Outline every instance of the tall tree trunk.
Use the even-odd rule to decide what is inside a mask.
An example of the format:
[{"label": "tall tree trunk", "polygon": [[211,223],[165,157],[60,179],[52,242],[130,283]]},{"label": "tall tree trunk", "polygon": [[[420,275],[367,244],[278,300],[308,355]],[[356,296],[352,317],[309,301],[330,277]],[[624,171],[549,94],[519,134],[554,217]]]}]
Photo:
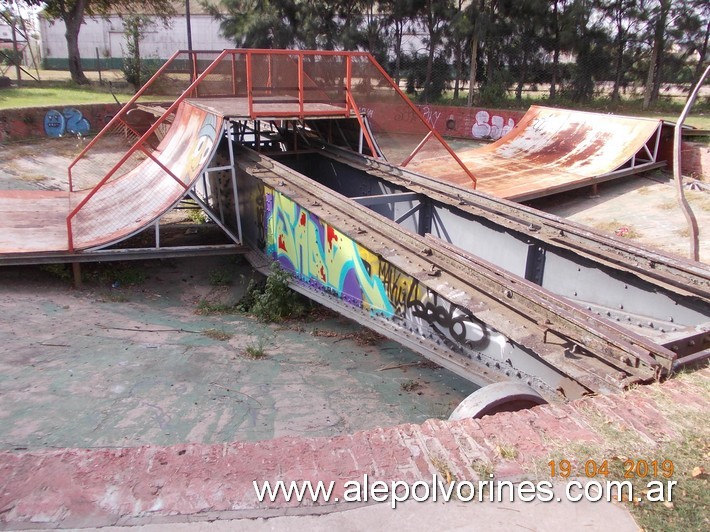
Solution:
[{"label": "tall tree trunk", "polygon": [[621,82],[623,71],[623,56],[625,47],[625,43],[622,37],[621,29],[619,29],[617,46],[616,69],[615,77],[612,95],[612,101],[619,101],[619,90]]},{"label": "tall tree trunk", "polygon": [[[474,95],[477,73],[477,66],[478,44],[479,41],[477,28],[476,28],[472,39],[471,48],[471,60],[469,80],[469,89],[468,93],[467,104],[469,107],[473,106]],[[475,25],[478,26],[478,18]]]},{"label": "tall tree trunk", "polygon": [[646,81],[644,94],[643,109],[646,110],[650,108],[652,97],[652,90],[655,77],[655,73],[657,61],[657,57],[659,52],[659,47],[658,43],[655,39],[649,64],[649,68]]},{"label": "tall tree trunk", "polygon": [[430,42],[429,49],[426,72],[426,77],[424,87],[424,98],[426,103],[428,103],[431,96],[432,88],[433,67],[435,51],[435,46],[433,42],[433,36],[430,32]]},{"label": "tall tree trunk", "polygon": [[65,13],[63,18],[65,23],[66,29],[65,35],[67,43],[69,67],[72,79],[76,84],[89,84],[89,80],[85,75],[81,64],[81,60],[78,43],[78,38],[83,20],[86,5],[88,0],[77,0],[71,12]]},{"label": "tall tree trunk", "polygon": [[455,73],[454,93],[453,96],[454,101],[458,100],[459,94],[461,73],[462,69],[463,57],[462,58],[463,53],[462,48],[464,44],[459,41],[457,43],[456,50]]},{"label": "tall tree trunk", "polygon": [[[493,71],[497,66],[497,48],[498,44],[496,39],[497,35],[489,30],[487,38],[486,51],[487,58],[486,71],[486,78],[485,83],[487,84],[491,83],[493,76]],[[491,29],[496,27],[496,23],[495,16],[496,0],[492,0],[486,3],[486,8],[488,11],[488,28]]]},{"label": "tall tree trunk", "polygon": [[396,22],[395,25],[395,70],[394,74],[395,80],[398,87],[400,83],[401,57],[402,53],[401,46],[402,48],[402,42],[403,26]]},{"label": "tall tree trunk", "polygon": [[485,6],[485,0],[481,0],[478,12],[476,16],[471,44],[471,56],[469,80],[469,89],[467,103],[469,107],[473,106],[475,86],[477,79],[479,38],[481,31],[481,17],[482,11]]},{"label": "tall tree trunk", "polygon": [[516,90],[516,100],[521,102],[522,98],[522,93],[526,77],[527,77],[528,61],[528,51],[529,47],[525,44],[523,55],[521,68],[518,82]]},{"label": "tall tree trunk", "polygon": [[559,60],[560,54],[560,38],[559,17],[558,0],[554,0],[553,5],[553,20],[554,42],[552,76],[549,95],[550,95],[550,101],[554,101],[556,98],[556,89],[558,81]]},{"label": "tall tree trunk", "polygon": [[667,18],[670,8],[671,0],[660,0],[660,11],[654,27],[654,41],[645,90],[644,98],[643,109],[647,109],[656,102],[659,96],[662,77],[663,57],[663,48],[665,44],[665,35]]},{"label": "tall tree trunk", "polygon": [[693,78],[693,82],[692,86],[695,86],[698,82],[700,78],[703,73],[705,66],[705,62],[707,55],[709,41],[710,35],[710,22],[709,20],[706,29],[703,43],[698,51],[699,55],[698,62],[696,66]]}]

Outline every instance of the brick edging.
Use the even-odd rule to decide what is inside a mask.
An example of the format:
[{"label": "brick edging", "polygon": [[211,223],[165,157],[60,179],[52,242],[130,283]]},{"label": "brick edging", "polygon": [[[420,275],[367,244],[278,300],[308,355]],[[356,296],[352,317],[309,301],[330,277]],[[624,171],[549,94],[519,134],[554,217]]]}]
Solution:
[{"label": "brick edging", "polygon": [[[675,379],[664,384],[638,388],[619,396],[601,396],[579,400],[563,406],[543,405],[526,411],[489,416],[479,420],[448,421],[430,420],[420,425],[406,424],[326,438],[285,437],[261,442],[237,442],[218,445],[189,444],[112,449],[68,449],[0,453],[0,525],[17,528],[98,526],[181,520],[308,514],[354,507],[352,503],[328,506],[257,503],[251,481],[336,480],[336,496],[343,493],[343,483],[368,475],[370,480],[429,481],[443,463],[457,479],[478,480],[475,463],[491,464],[497,479],[519,479],[535,461],[549,456],[560,443],[602,441],[589,418],[601,416],[646,440],[651,446],[680,438],[680,432],[651,396],[659,389],[667,398],[702,412],[708,403],[703,389]],[[501,446],[516,448],[517,458],[505,461],[498,451]],[[702,379],[710,378],[710,369],[702,370]]]}]

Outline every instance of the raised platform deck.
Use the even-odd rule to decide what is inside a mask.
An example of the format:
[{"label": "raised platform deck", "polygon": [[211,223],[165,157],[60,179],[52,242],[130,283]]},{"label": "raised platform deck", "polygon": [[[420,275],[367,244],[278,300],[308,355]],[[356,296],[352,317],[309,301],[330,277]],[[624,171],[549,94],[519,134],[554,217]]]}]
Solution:
[{"label": "raised platform deck", "polygon": [[266,120],[270,118],[297,117],[304,114],[309,119],[355,116],[352,112],[348,113],[344,107],[325,102],[306,101],[301,105],[297,97],[274,96],[272,97],[262,97],[253,101],[251,111],[248,98],[232,97],[210,98],[190,98],[185,101],[198,108],[215,115],[230,119],[250,119],[254,114],[258,114],[261,119]]}]

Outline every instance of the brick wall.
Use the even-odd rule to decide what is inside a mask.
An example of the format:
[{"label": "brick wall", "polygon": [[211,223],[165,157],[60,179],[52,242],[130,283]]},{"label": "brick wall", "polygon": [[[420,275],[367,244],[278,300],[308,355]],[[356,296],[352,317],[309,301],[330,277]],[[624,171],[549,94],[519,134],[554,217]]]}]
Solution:
[{"label": "brick wall", "polygon": [[47,136],[84,135],[98,133],[120,108],[119,104],[91,104],[89,105],[74,105],[13,109],[0,110],[0,142],[10,142]]},{"label": "brick wall", "polygon": [[681,153],[682,169],[683,175],[688,176],[705,181],[710,181],[710,145],[706,143],[684,141],[682,144]]}]

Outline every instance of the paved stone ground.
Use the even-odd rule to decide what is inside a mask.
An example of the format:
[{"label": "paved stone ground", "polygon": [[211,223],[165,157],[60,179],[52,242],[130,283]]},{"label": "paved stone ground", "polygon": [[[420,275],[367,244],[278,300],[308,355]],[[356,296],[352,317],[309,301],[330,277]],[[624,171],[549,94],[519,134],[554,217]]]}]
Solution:
[{"label": "paved stone ground", "polygon": [[[596,195],[592,194],[591,187],[530,202],[533,207],[630,240],[635,243],[688,258],[690,249],[689,228],[677,201],[674,183],[668,173],[657,172],[650,176],[637,176],[600,184]],[[710,190],[686,190],[686,196],[697,220],[699,230],[699,254],[701,262],[710,263]]]},{"label": "paved stone ground", "polygon": [[[279,436],[330,436],[407,422],[420,423],[429,418],[444,418],[478,387],[393,342],[368,332],[349,320],[320,309],[302,321],[267,325],[241,313],[197,314],[201,303],[230,305],[242,298],[253,272],[242,258],[216,257],[108,265],[102,269],[85,265],[86,285],[78,290],[43,269],[0,268],[0,315],[12,318],[0,320],[0,450],[33,450],[45,448],[87,448],[267,440]],[[133,286],[114,279],[144,276],[146,280]],[[232,279],[229,285],[214,285],[208,280],[215,276]],[[245,350],[264,348],[262,357],[247,357]]]},{"label": "paved stone ground", "polygon": [[[238,442],[216,445],[188,444],[107,449],[71,449],[0,453],[0,524],[6,528],[103,526],[193,520],[227,519],[315,513],[348,508],[347,503],[319,506],[304,502],[258,502],[251,481],[336,480],[334,495],[341,498],[349,480],[362,480],[365,473],[373,480],[430,481],[434,473],[475,481],[492,470],[496,479],[518,480],[537,473],[559,449],[571,443],[601,443],[610,429],[645,444],[648,453],[660,444],[681,440],[683,421],[707,412],[710,368],[697,373],[693,380],[675,379],[660,385],[642,386],[617,397],[601,396],[579,400],[564,406],[545,405],[529,410],[455,422],[430,420],[420,425],[406,424],[326,438],[285,437],[263,442]],[[674,415],[667,407],[672,403]]]}]

